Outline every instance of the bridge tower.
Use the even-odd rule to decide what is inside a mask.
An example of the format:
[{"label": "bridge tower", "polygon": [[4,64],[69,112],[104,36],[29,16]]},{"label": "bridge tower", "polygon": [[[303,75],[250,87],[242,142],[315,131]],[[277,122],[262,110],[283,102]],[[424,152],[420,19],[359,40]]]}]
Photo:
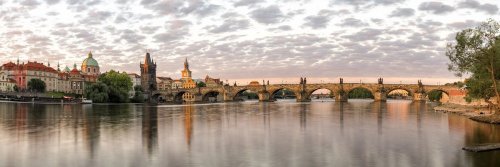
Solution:
[{"label": "bridge tower", "polygon": [[141,63],[140,65],[141,73],[141,85],[145,92],[148,96],[148,99],[151,100],[151,93],[157,89],[156,78],[156,64],[153,60],[150,55],[150,53],[146,53],[145,57],[144,64]]}]

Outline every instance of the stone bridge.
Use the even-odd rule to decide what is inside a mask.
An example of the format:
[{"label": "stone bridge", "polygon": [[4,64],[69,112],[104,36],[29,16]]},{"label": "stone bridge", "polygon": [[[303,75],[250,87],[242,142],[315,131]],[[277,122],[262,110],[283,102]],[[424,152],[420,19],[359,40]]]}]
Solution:
[{"label": "stone bridge", "polygon": [[379,78],[379,83],[341,83],[332,83],[310,84],[303,83],[299,84],[269,84],[246,86],[230,86],[228,85],[216,87],[204,87],[188,89],[174,89],[162,91],[155,91],[151,93],[152,100],[166,102],[182,102],[182,95],[188,92],[195,97],[195,102],[205,102],[209,101],[209,97],[215,98],[219,101],[231,101],[240,100],[238,98],[241,93],[248,90],[257,93],[260,101],[275,101],[272,96],[277,92],[285,89],[294,93],[298,102],[306,102],[311,101],[311,96],[314,91],[321,89],[327,89],[333,92],[336,101],[347,101],[349,92],[357,88],[363,88],[369,90],[374,97],[374,101],[386,101],[389,93],[395,90],[404,90],[416,101],[426,100],[427,96],[426,93],[433,91],[440,91],[448,95],[450,90],[457,90],[458,88],[454,86],[430,85],[423,85],[419,80],[418,84],[383,84]]}]

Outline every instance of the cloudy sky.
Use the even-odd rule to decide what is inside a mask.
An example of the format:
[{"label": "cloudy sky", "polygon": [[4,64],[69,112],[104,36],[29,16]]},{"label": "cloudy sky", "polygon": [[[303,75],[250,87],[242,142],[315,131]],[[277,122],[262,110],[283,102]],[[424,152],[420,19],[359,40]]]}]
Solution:
[{"label": "cloudy sky", "polygon": [[148,48],[158,66],[158,75],[179,78],[184,58],[188,58],[195,78],[202,78],[207,75],[230,80],[246,81],[256,79],[269,79],[273,82],[298,82],[297,77],[306,76],[315,82],[337,82],[339,76],[351,81],[376,82],[376,77],[385,77],[387,82],[405,82],[412,83],[421,78],[428,83],[444,82],[458,80],[446,67],[448,61],[444,54],[446,44],[453,41],[455,33],[463,29],[473,27],[489,18],[498,17],[500,0],[329,0],[166,0],[160,1],[148,0],[0,0],[0,59],[3,63],[16,60],[50,62],[53,67],[59,62],[70,67],[75,63],[80,64],[91,49],[104,71],[111,69],[139,73],[139,64]]}]

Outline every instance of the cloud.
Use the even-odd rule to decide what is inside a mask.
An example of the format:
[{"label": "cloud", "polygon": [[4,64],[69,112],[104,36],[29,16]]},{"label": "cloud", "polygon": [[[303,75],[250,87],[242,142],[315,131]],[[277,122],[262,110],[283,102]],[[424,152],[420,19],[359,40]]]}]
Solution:
[{"label": "cloud", "polygon": [[426,11],[430,12],[434,14],[443,14],[451,12],[455,10],[455,8],[451,6],[444,4],[440,2],[424,2],[420,4],[418,9],[422,11]]},{"label": "cloud", "polygon": [[335,13],[335,12],[327,10],[320,10],[317,15],[309,16],[308,16],[304,19],[305,21],[304,26],[308,26],[314,29],[325,28],[326,28],[330,20],[330,16]]},{"label": "cloud", "polygon": [[141,4],[148,8],[152,9],[162,15],[174,15],[183,16],[187,15],[192,14],[199,16],[204,17],[210,14],[216,13],[220,7],[216,5],[211,4],[206,1],[202,0],[170,0],[164,1],[142,0]]},{"label": "cloud", "polygon": [[36,0],[23,0],[25,1],[21,2],[21,5],[26,6],[33,7],[35,7],[41,4]]},{"label": "cloud", "polygon": [[213,27],[209,29],[209,32],[214,33],[219,33],[232,32],[243,29],[247,29],[249,27],[250,23],[248,20],[244,19],[239,20],[237,19],[227,19],[221,25]]},{"label": "cloud", "polygon": [[398,8],[392,12],[389,16],[390,17],[409,17],[415,15],[415,10],[411,8]]},{"label": "cloud", "polygon": [[45,0],[46,3],[50,5],[56,4],[60,2],[60,0]]},{"label": "cloud", "polygon": [[476,11],[479,11],[484,12],[490,14],[494,14],[498,13],[498,9],[499,10],[497,5],[487,3],[483,4],[481,4],[477,1],[475,0],[467,0],[460,2],[458,5],[459,8],[465,8],[476,9]]},{"label": "cloud", "polygon": [[234,4],[235,7],[244,6],[253,6],[260,3],[265,2],[262,0],[238,0],[240,1],[236,1]]},{"label": "cloud", "polygon": [[260,23],[267,24],[273,24],[278,23],[283,21],[285,17],[284,15],[278,6],[274,5],[273,6],[269,6],[264,8],[261,8],[253,10],[250,14],[253,19]]},{"label": "cloud", "polygon": [[380,29],[366,28],[360,31],[350,35],[344,35],[343,37],[350,40],[351,41],[360,41],[373,40],[377,40],[377,37],[382,34],[383,30]]},{"label": "cloud", "polygon": [[368,26],[368,23],[366,23],[358,19],[354,18],[345,18],[347,19],[343,19],[339,25],[339,26],[346,27],[359,27]]}]

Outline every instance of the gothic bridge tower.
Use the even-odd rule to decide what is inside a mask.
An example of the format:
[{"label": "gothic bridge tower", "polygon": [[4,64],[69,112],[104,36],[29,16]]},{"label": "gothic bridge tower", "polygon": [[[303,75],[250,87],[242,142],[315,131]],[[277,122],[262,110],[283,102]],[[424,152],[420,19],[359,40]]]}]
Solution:
[{"label": "gothic bridge tower", "polygon": [[146,53],[145,57],[144,64],[140,64],[141,72],[141,85],[145,92],[149,94],[153,91],[155,91],[157,87],[156,82],[156,64],[151,57],[149,53]]}]

